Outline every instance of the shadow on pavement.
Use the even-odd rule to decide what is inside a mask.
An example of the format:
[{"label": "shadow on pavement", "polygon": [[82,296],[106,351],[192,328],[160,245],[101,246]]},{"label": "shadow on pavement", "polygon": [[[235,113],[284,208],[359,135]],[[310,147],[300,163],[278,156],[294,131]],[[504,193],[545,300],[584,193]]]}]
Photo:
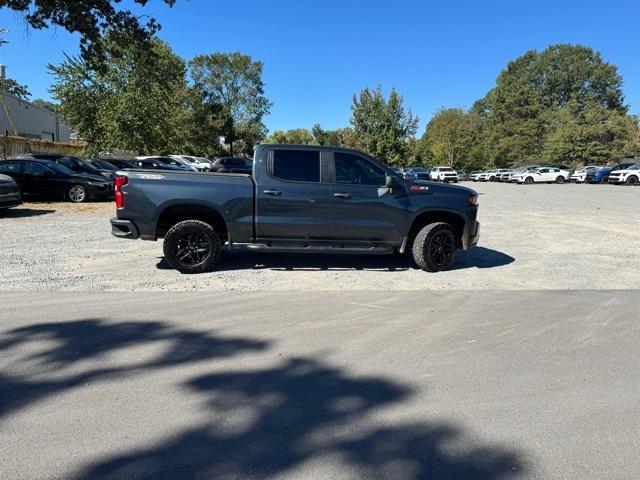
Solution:
[{"label": "shadow on pavement", "polygon": [[56,211],[52,209],[42,209],[20,208],[12,208],[10,209],[0,210],[0,218],[21,218],[39,216],[50,214]]},{"label": "shadow on pavement", "polygon": [[[406,421],[377,423],[374,416],[409,399],[413,393],[412,387],[382,377],[353,375],[348,370],[312,357],[284,358],[274,365],[262,368],[243,368],[191,376],[187,366],[193,362],[207,362],[213,366],[216,360],[268,350],[269,342],[247,338],[217,337],[206,332],[177,328],[166,322],[133,322],[117,323],[99,319],[88,319],[79,321],[41,324],[10,331],[0,335],[0,352],[6,358],[29,365],[35,378],[0,374],[0,396],[3,400],[2,415],[91,382],[92,388],[100,388],[99,381],[128,376],[142,377],[169,366],[175,379],[176,368],[185,367],[179,384],[187,394],[198,400],[196,409],[206,408],[206,419],[168,438],[163,436],[162,426],[158,426],[157,440],[148,441],[148,447],[128,450],[83,466],[66,479],[260,479],[295,473],[313,463],[314,468],[331,469],[335,478],[337,474],[360,479],[507,479],[523,473],[527,464],[520,453],[497,445],[479,444],[466,433],[468,429],[450,422]],[[153,358],[109,368],[108,355],[133,346],[138,347],[164,341],[166,348]],[[90,365],[78,373],[77,362],[88,360]]]},{"label": "shadow on pavement", "polygon": [[[255,270],[266,269],[276,271],[340,271],[344,270],[390,272],[401,272],[417,268],[408,256],[396,255],[365,255],[293,253],[224,252],[214,271]],[[491,249],[483,247],[476,247],[468,251],[459,251],[456,261],[448,270],[456,270],[470,268],[491,268],[503,266],[511,263],[516,260],[507,254]],[[160,256],[157,268],[163,270],[172,269],[166,260]]]}]

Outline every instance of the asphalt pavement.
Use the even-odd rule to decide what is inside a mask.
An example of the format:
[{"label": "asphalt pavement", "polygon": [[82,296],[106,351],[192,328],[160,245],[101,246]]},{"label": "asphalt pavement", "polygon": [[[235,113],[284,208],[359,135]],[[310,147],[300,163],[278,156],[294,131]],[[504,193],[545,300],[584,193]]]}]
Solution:
[{"label": "asphalt pavement", "polygon": [[0,478],[5,479],[424,479],[635,479],[640,475],[640,291],[264,292],[209,292],[192,293],[34,293],[0,294]]}]

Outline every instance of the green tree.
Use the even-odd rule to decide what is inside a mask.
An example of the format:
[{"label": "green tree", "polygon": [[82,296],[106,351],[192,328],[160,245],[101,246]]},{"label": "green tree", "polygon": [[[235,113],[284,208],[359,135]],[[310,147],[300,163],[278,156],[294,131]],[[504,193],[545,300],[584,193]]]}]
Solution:
[{"label": "green tree", "polygon": [[415,135],[419,119],[413,116],[410,110],[406,112],[403,106],[403,97],[393,89],[390,94],[388,100],[382,95],[381,86],[373,90],[366,88],[353,98],[351,123],[353,127],[353,146],[367,152],[373,156],[392,165],[406,165],[410,161],[408,141]]},{"label": "green tree", "polygon": [[245,151],[249,142],[262,140],[266,134],[266,128],[262,122],[263,117],[269,113],[271,104],[264,94],[264,84],[262,78],[262,62],[252,60],[250,56],[235,53],[218,53],[196,56],[190,63],[191,75],[197,90],[201,95],[203,100],[219,118],[221,128],[224,133],[225,141],[229,146],[230,155],[234,156],[234,143],[239,140],[243,142]]},{"label": "green tree", "polygon": [[540,161],[555,149],[545,143],[559,141],[560,136],[553,135],[553,129],[560,124],[558,114],[561,109],[567,107],[585,119],[596,119],[591,115],[586,115],[587,111],[596,108],[617,112],[624,116],[627,112],[622,91],[622,80],[615,66],[604,62],[600,54],[587,47],[576,45],[553,45],[541,52],[531,50],[508,64],[498,77],[495,86],[486,96],[475,104],[473,110],[487,121],[486,146],[493,163],[499,167]]},{"label": "green tree", "polygon": [[324,130],[319,124],[315,124],[311,131],[314,138],[314,142],[320,145],[339,147],[353,147],[353,130],[349,127],[332,130]]},{"label": "green tree", "polygon": [[434,160],[438,163],[453,167],[459,167],[468,161],[470,152],[479,142],[479,120],[476,114],[466,112],[459,108],[440,109],[428,124],[421,141],[433,154]]},{"label": "green tree", "polygon": [[52,112],[57,112],[58,108],[59,108],[59,104],[46,100],[38,98],[38,99],[33,100],[31,103],[41,108],[44,108]]},{"label": "green tree", "polygon": [[274,131],[265,141],[265,143],[280,144],[310,144],[314,143],[314,136],[308,129],[301,128],[283,131],[279,130]]},{"label": "green tree", "polygon": [[188,121],[193,112],[188,109],[190,93],[186,80],[186,70],[184,61],[174,54],[168,45],[156,39],[152,41],[150,52],[133,44],[127,50],[111,56],[110,38],[105,41],[106,60],[104,69],[95,70],[92,64],[81,58],[68,56],[60,65],[47,67],[56,78],[51,90],[53,97],[60,102],[59,113],[74,126],[80,136],[88,142],[88,149],[90,153],[119,149],[130,150],[146,154],[166,153],[180,151],[189,135],[188,129],[193,123]]},{"label": "green tree", "polygon": [[575,164],[598,163],[635,154],[638,129],[637,119],[615,109],[609,109],[596,105],[591,105],[582,110],[571,104],[557,110],[550,121],[552,126],[546,138],[543,153],[544,159],[549,162],[570,162]]},{"label": "green tree", "polygon": [[23,85],[19,83],[15,80],[10,78],[0,79],[0,90],[7,93],[12,95],[24,101],[28,101],[31,96],[27,86]]},{"label": "green tree", "polygon": [[[8,8],[20,13],[29,27],[36,29],[42,29],[52,26],[59,26],[70,32],[79,34],[81,55],[86,62],[99,69],[104,68],[107,57],[113,55],[115,46],[126,51],[134,43],[143,48],[150,47],[149,42],[161,26],[151,17],[145,25],[141,25],[138,17],[128,10],[117,9],[114,5],[119,4],[121,0],[0,0],[0,8]],[[108,52],[102,39],[108,32],[111,39],[110,52]],[[149,0],[132,0],[132,2],[145,6]],[[176,0],[162,0],[166,5],[173,6]]]}]

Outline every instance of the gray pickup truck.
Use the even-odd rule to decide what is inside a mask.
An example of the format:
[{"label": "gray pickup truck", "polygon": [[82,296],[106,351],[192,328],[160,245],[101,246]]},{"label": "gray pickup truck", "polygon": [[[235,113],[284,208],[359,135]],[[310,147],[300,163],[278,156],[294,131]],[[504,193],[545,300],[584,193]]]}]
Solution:
[{"label": "gray pickup truck", "polygon": [[153,240],[164,237],[164,255],[170,265],[183,273],[198,273],[211,270],[219,259],[223,249],[247,249],[269,252],[348,253],[409,253],[419,268],[428,271],[444,271],[454,260],[458,249],[468,249],[477,244],[479,233],[477,194],[469,188],[402,179],[399,174],[372,157],[357,151],[332,147],[289,145],[261,145],[256,147],[252,175],[167,171],[118,171],[115,181],[116,218],[111,219],[112,233],[119,238]]}]

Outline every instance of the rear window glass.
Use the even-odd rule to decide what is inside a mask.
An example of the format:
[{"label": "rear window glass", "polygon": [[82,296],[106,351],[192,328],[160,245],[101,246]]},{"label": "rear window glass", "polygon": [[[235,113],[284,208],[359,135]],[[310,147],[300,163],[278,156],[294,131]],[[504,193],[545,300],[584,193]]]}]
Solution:
[{"label": "rear window glass", "polygon": [[283,180],[305,182],[320,183],[320,153],[316,151],[282,150],[275,150],[273,161],[273,176]]}]

